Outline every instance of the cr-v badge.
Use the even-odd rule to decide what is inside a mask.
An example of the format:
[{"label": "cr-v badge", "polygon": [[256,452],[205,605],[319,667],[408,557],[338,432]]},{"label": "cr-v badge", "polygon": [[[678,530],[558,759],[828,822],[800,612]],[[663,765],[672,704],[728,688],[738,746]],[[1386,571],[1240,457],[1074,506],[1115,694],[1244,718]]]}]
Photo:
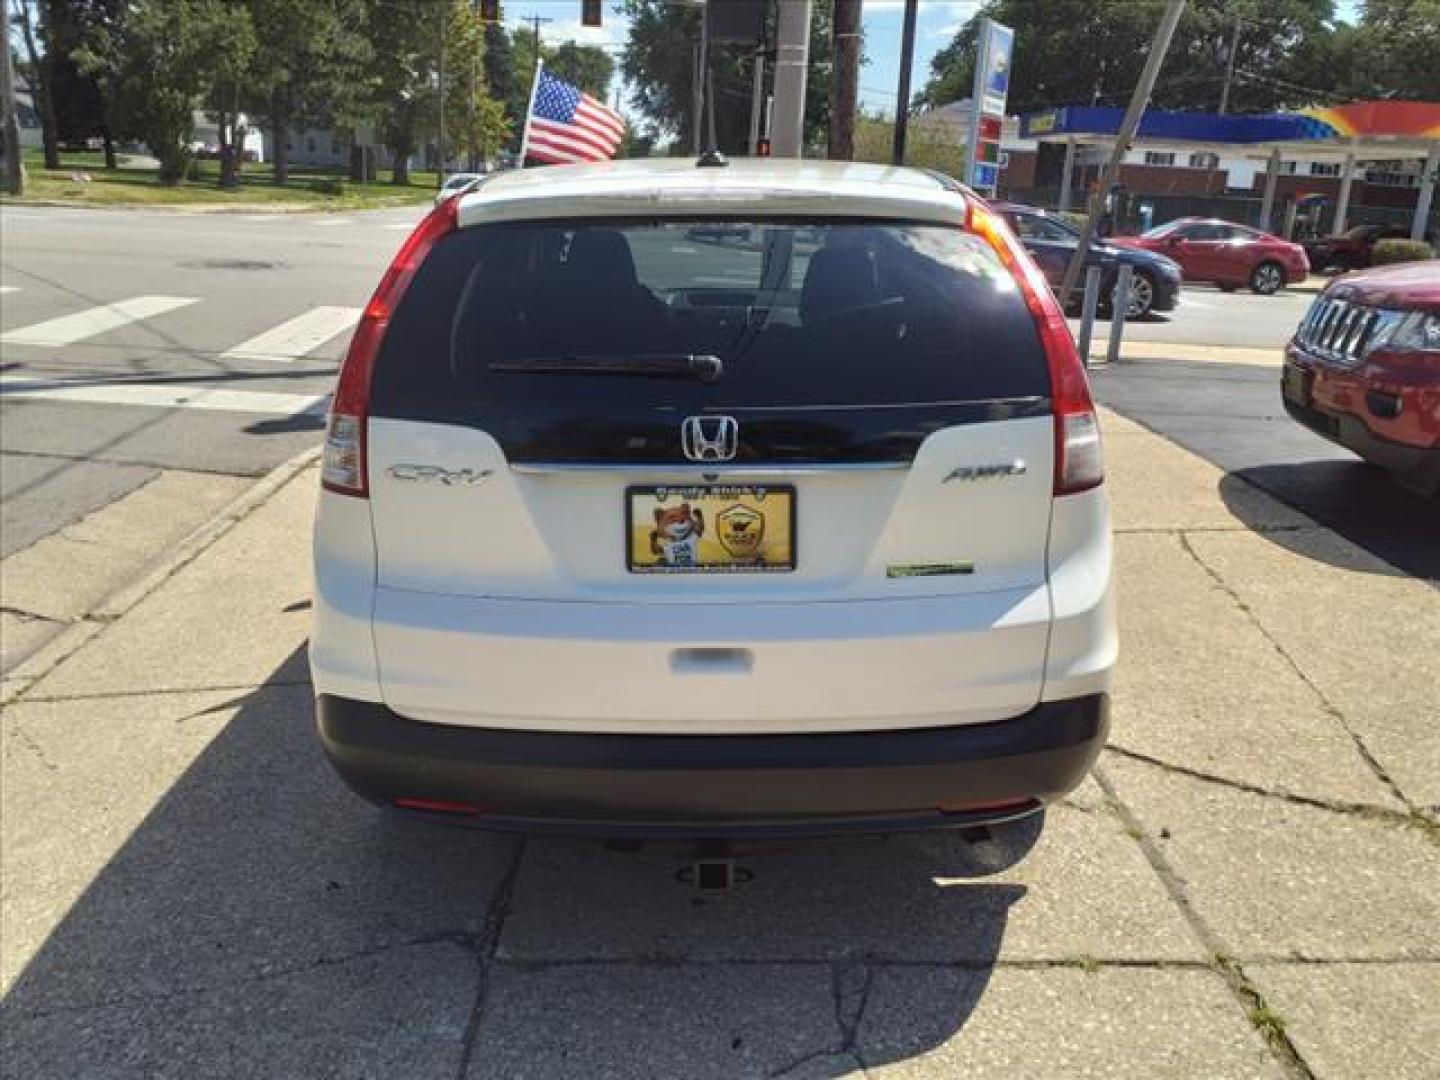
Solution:
[{"label": "cr-v badge", "polygon": [[942,483],[954,481],[974,481],[1023,475],[1027,472],[1027,466],[1023,459],[1016,459],[1011,462],[957,467],[946,476]]},{"label": "cr-v badge", "polygon": [[702,462],[728,461],[734,459],[738,450],[738,421],[730,416],[718,415],[714,416],[690,416],[683,421],[681,427],[682,449],[686,457],[693,461]]},{"label": "cr-v badge", "polygon": [[395,479],[404,481],[425,482],[437,481],[446,486],[471,486],[479,484],[493,475],[494,469],[473,469],[447,470],[437,466],[409,464],[396,464],[386,470],[387,475]]}]

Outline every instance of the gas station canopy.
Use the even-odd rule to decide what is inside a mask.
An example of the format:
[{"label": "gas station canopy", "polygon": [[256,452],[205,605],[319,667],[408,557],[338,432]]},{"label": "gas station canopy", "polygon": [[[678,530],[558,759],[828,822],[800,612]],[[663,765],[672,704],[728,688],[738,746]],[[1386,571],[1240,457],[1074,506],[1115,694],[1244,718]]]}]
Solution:
[{"label": "gas station canopy", "polygon": [[[1366,101],[1334,106],[1308,108],[1297,112],[1254,115],[1229,115],[1147,109],[1142,117],[1135,142],[1219,149],[1249,148],[1270,160],[1266,191],[1266,219],[1281,159],[1286,153],[1313,158],[1333,156],[1346,162],[1341,196],[1336,215],[1337,229],[1343,226],[1348,202],[1350,173],[1356,160],[1422,159],[1426,161],[1412,235],[1423,237],[1440,165],[1440,102]],[[1113,144],[1125,111],[1116,107],[1065,106],[1022,116],[1020,137],[1042,141],[1061,141],[1070,144]]]},{"label": "gas station canopy", "polygon": [[[1232,146],[1249,144],[1268,152],[1276,148],[1310,154],[1328,144],[1342,151],[1359,151],[1358,156],[1425,157],[1440,141],[1440,103],[1375,101],[1281,113],[1242,116],[1146,109],[1137,132],[1140,140]],[[1031,139],[1052,140],[1074,137],[1078,142],[1114,140],[1125,112],[1122,108],[1068,106],[1023,116],[1020,136]]]}]

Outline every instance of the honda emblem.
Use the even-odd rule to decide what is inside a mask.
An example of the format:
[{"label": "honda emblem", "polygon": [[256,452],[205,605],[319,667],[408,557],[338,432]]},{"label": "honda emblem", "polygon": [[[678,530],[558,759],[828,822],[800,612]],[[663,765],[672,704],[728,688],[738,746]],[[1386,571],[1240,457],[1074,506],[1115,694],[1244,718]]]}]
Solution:
[{"label": "honda emblem", "polygon": [[692,416],[685,419],[681,426],[681,439],[683,452],[688,459],[698,462],[720,462],[734,459],[738,450],[739,422],[732,416]]}]

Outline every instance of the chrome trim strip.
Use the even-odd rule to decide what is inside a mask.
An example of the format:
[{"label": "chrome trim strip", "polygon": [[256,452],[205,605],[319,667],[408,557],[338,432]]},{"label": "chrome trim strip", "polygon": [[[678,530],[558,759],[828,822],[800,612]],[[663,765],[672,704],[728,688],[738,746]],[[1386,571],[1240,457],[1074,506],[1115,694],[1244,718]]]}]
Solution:
[{"label": "chrome trim strip", "polygon": [[763,466],[746,466],[733,463],[677,464],[658,463],[652,464],[619,463],[611,464],[571,463],[511,463],[511,473],[526,475],[581,475],[588,474],[669,475],[678,474],[688,477],[780,477],[834,474],[838,473],[908,471],[913,463],[905,461],[838,463],[825,465]]}]

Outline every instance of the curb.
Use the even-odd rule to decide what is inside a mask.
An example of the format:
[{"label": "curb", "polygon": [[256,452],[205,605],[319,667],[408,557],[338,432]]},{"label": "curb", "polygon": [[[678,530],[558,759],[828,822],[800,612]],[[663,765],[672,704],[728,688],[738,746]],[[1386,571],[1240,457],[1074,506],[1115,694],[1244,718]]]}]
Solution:
[{"label": "curb", "polygon": [[5,688],[0,694],[0,705],[9,705],[18,701],[37,683],[78,652],[202,554],[252,513],[267,503],[279,490],[320,459],[323,447],[317,446],[308,449],[277,466],[171,548],[158,565],[144,576],[114,592],[89,613],[52,639],[5,676]]}]

